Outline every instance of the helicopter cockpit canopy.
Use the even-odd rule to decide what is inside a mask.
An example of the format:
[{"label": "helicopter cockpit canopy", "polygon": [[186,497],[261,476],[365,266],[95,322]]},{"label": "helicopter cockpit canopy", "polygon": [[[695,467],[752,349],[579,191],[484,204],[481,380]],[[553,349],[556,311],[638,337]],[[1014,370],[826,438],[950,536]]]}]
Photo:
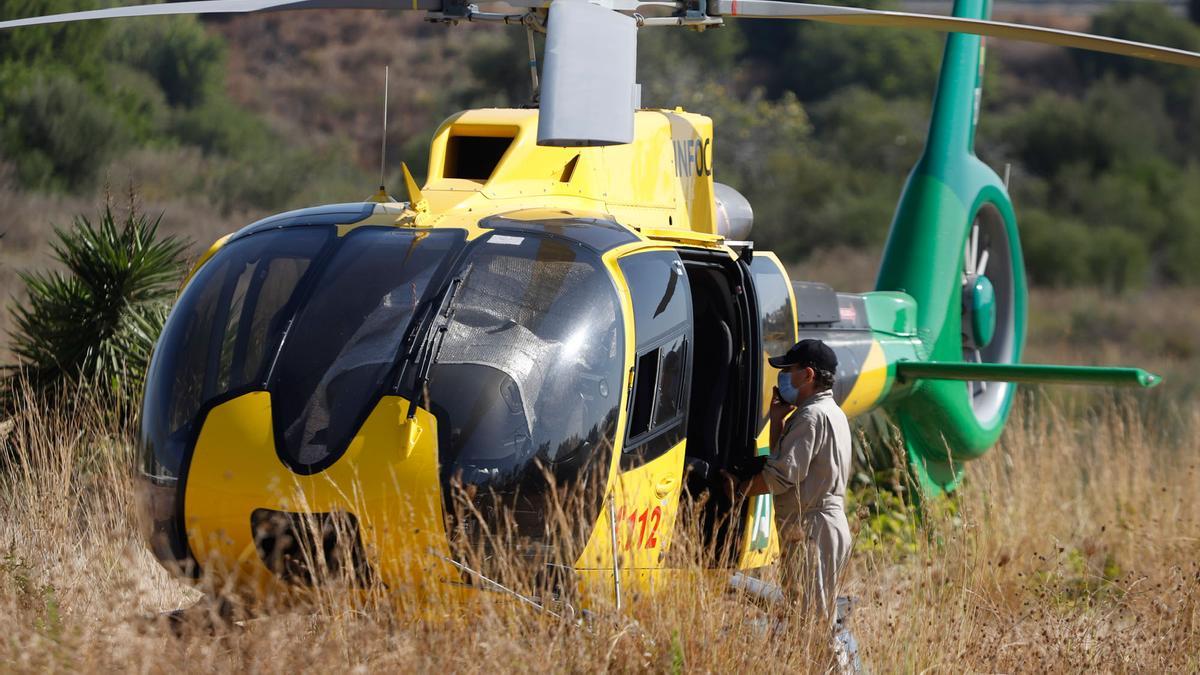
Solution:
[{"label": "helicopter cockpit canopy", "polygon": [[[338,461],[382,396],[402,396],[431,411],[437,419],[441,478],[448,507],[464,495],[483,522],[512,517],[522,538],[541,540],[546,534],[544,495],[583,482],[592,466],[603,481],[615,440],[625,354],[624,326],[614,282],[600,261],[601,251],[633,237],[624,229],[577,221],[537,222],[492,218],[485,233],[468,243],[465,230],[359,226],[340,230],[333,224],[296,224],[247,232],[232,239],[198,270],[182,292],[166,324],[148,371],[142,430],[142,470],[151,483],[175,490],[209,409],[253,391],[269,391],[277,455],[295,474],[315,474]],[[427,382],[421,382],[413,345],[430,345]],[[172,513],[152,513],[156,531],[175,530]],[[180,531],[171,546],[178,558]]]},{"label": "helicopter cockpit canopy", "polygon": [[[551,492],[563,499],[581,499],[571,509],[598,510],[601,492],[588,483],[605,478],[615,439],[625,351],[624,334],[617,292],[596,251],[577,241],[543,231],[501,229],[480,239],[465,256],[460,268],[466,275],[449,320],[438,360],[431,374],[429,400],[439,423],[439,443],[443,480],[450,494],[472,502],[454,505],[474,514],[476,522],[460,519],[460,525],[495,531],[506,525],[524,540],[548,539],[545,499]],[[581,514],[581,522],[590,523],[596,514]]]}]

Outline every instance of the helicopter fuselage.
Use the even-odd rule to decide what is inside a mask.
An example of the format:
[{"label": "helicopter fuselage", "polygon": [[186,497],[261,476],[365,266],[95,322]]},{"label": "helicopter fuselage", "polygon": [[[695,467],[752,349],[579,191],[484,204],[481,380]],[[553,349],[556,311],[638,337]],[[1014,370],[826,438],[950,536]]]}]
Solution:
[{"label": "helicopter fuselage", "polygon": [[767,452],[766,413],[775,376],[765,357],[785,350],[802,334],[822,337],[840,352],[836,397],[851,416],[873,409],[894,386],[888,364],[900,354],[920,355],[911,298],[898,293],[836,294],[820,284],[793,284],[776,256],[724,238],[713,190],[711,120],[681,111],[639,111],[636,143],[613,147],[551,148],[536,146],[536,110],[479,110],[451,117],[433,140],[428,182],[411,203],[381,201],[318,207],[267,218],[217,242],[196,267],[168,321],[148,375],[143,428],[143,477],[152,548],[167,565],[255,592],[316,581],[321,571],[383,581],[389,588],[423,589],[472,580],[461,571],[469,559],[481,575],[501,548],[536,567],[568,568],[581,578],[628,577],[626,584],[647,584],[672,564],[669,553],[682,503],[701,504],[687,513],[722,567],[753,568],[771,563],[778,551],[770,494],[735,505],[723,494],[723,474],[748,474]]}]

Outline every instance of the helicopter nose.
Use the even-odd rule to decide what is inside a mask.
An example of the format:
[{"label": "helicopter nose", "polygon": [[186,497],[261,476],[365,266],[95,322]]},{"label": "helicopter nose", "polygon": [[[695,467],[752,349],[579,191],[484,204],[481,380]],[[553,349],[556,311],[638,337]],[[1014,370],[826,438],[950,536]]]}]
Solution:
[{"label": "helicopter nose", "polygon": [[[203,572],[257,592],[280,586],[318,583],[328,575],[339,575],[357,585],[379,582],[391,589],[422,587],[455,575],[444,561],[449,558],[438,472],[436,419],[427,411],[418,407],[411,423],[419,430],[415,433],[405,429],[409,401],[397,396],[383,396],[357,431],[346,452],[332,466],[307,476],[294,472],[279,456],[271,419],[271,394],[253,391],[216,406],[209,412],[197,439],[184,482],[184,518],[188,543]],[[416,435],[408,453],[397,451]]]}]

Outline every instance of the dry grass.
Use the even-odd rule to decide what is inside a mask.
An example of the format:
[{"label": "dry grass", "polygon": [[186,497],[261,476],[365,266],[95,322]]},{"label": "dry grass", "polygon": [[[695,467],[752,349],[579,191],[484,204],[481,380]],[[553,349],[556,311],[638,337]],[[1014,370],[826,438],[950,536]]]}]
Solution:
[{"label": "dry grass", "polygon": [[[759,611],[709,584],[697,584],[635,603],[622,614],[603,607],[584,625],[550,619],[491,594],[480,594],[466,605],[415,614],[396,611],[384,593],[365,603],[332,592],[307,605],[274,611],[235,627],[173,635],[164,621],[144,618],[193,603],[199,593],[170,578],[148,555],[134,524],[131,446],[97,408],[82,403],[54,411],[30,405],[6,443],[16,460],[0,481],[0,662],[9,670],[208,671],[327,669],[489,671],[822,671],[827,662],[798,635],[768,642],[752,625]],[[970,481],[954,504],[942,504],[911,541],[915,554],[896,546],[855,554],[847,589],[861,600],[853,625],[871,671],[1196,670],[1200,651],[1200,481],[1194,449],[1200,445],[1200,418],[1190,413],[1170,430],[1146,428],[1136,407],[1118,399],[1099,409],[1067,414],[1042,397],[1028,396],[1000,446],[970,468]]]},{"label": "dry grass", "polygon": [[1132,401],[1122,398],[1083,413],[1068,414],[1040,395],[1028,395],[1000,445],[984,459],[969,466],[969,480],[950,513],[935,519],[932,539],[922,542],[918,554],[898,564],[880,555],[857,559],[851,591],[867,600],[857,622],[858,632],[873,663],[901,670],[1071,671],[1092,670],[1193,670],[1200,666],[1200,605],[1196,604],[1200,585],[1200,507],[1194,499],[1200,480],[1194,453],[1198,440],[1195,414],[1171,430],[1148,428]]}]

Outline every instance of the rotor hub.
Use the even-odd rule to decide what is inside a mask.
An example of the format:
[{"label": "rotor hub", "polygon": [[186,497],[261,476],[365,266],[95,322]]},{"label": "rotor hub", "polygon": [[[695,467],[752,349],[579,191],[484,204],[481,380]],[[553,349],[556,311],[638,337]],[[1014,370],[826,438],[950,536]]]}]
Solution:
[{"label": "rotor hub", "polygon": [[964,291],[964,303],[968,320],[964,323],[970,340],[976,348],[983,349],[990,345],[995,335],[997,323],[997,311],[995,289],[986,275],[976,275],[969,278]]}]

